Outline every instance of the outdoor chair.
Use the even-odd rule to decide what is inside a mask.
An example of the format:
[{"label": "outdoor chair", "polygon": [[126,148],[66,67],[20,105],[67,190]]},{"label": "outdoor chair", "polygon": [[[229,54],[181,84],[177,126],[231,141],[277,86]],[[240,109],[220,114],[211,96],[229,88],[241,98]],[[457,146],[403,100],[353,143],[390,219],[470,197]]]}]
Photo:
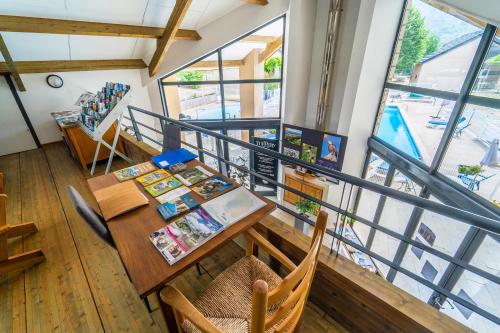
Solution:
[{"label": "outdoor chair", "polygon": [[467,188],[472,191],[477,190],[479,190],[480,184],[482,182],[494,176],[494,175],[485,176],[481,174],[476,174],[472,179],[470,176],[463,174],[459,174],[458,177]]},{"label": "outdoor chair", "polygon": [[[297,266],[277,248],[252,228],[245,233],[247,239],[246,256],[219,275],[207,288],[193,304],[183,294],[174,287],[168,286],[161,291],[161,300],[171,306],[180,332],[192,333],[197,332],[214,333],[229,332],[233,333],[244,332],[260,333],[267,332],[292,332],[297,331],[318,262],[328,214],[321,210],[318,217],[309,251],[301,263]],[[255,243],[279,261],[291,272],[283,279],[264,263],[253,255]]]}]

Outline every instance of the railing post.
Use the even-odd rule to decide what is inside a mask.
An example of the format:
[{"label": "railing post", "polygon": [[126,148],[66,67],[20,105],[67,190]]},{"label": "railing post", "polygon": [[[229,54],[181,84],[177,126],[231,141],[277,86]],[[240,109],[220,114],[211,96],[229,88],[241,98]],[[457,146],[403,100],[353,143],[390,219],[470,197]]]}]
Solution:
[{"label": "railing post", "polygon": [[136,138],[139,141],[143,141],[143,140],[138,127],[134,116],[132,110],[129,105],[129,107],[128,108],[130,117]]},{"label": "railing post", "polygon": [[[203,149],[203,143],[201,135],[201,133],[197,131],[195,131],[196,135],[197,145],[198,148]],[[204,153],[199,151],[198,150],[198,154],[200,162],[204,163]]]}]

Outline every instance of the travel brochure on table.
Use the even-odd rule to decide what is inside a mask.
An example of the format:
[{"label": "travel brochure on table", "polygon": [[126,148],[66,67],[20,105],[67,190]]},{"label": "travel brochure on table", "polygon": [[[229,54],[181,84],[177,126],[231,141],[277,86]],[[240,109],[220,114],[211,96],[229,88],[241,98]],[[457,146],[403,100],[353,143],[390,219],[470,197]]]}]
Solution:
[{"label": "travel brochure on table", "polygon": [[182,183],[176,178],[172,176],[171,176],[167,178],[148,186],[144,187],[146,191],[152,195],[154,197],[156,197],[162,194],[178,187],[182,185]]},{"label": "travel brochure on table", "polygon": [[199,202],[192,197],[191,193],[186,193],[175,199],[164,203],[157,206],[158,211],[165,220],[168,220],[182,213],[199,206]]},{"label": "travel brochure on table", "polygon": [[158,169],[148,174],[141,176],[135,179],[143,186],[147,186],[152,184],[156,182],[171,176],[172,175],[168,172],[162,169]]},{"label": "travel brochure on table", "polygon": [[218,233],[224,226],[210,217],[202,208],[200,208],[174,221],[168,225],[150,235],[150,239],[155,246],[167,260],[169,264],[173,264],[204,243]]},{"label": "travel brochure on table", "polygon": [[[258,210],[267,204],[242,186],[201,205],[201,207],[175,220],[159,230],[150,235],[150,240],[166,259],[169,264],[173,264],[217,234],[230,225],[237,222]],[[182,200],[184,204],[188,205]]]},{"label": "travel brochure on table", "polygon": [[202,184],[193,188],[193,190],[205,199],[208,199],[212,197],[216,194],[230,188],[233,184],[221,177],[216,176],[216,177],[211,178]]},{"label": "travel brochure on table", "polygon": [[197,166],[193,168],[189,168],[176,174],[175,173],[175,177],[181,181],[184,185],[189,186],[194,185],[198,183],[203,180],[207,179],[212,176],[214,175],[202,167],[201,166]]},{"label": "travel brochure on table", "polygon": [[140,164],[129,167],[113,172],[113,173],[118,180],[118,181],[122,182],[128,180],[141,176],[150,172],[154,171],[156,168],[151,162],[146,162]]}]

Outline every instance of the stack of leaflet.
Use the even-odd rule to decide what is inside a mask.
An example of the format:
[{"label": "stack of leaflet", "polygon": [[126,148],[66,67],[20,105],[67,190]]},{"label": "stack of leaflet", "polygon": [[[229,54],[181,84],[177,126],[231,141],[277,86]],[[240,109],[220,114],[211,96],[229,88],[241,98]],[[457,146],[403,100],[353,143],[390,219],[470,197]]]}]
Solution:
[{"label": "stack of leaflet", "polygon": [[[175,220],[164,227],[156,231],[150,235],[150,240],[161,253],[167,261],[171,265],[181,259],[229,226],[243,219],[266,205],[266,203],[243,187],[239,187],[201,205],[201,207]],[[164,204],[157,208],[166,219],[177,214],[179,210],[185,211],[199,204],[189,195],[184,195],[171,204]]]},{"label": "stack of leaflet", "polygon": [[156,156],[151,157],[151,160],[158,168],[167,169],[171,166],[178,163],[185,163],[195,159],[198,156],[183,148],[172,150]]}]

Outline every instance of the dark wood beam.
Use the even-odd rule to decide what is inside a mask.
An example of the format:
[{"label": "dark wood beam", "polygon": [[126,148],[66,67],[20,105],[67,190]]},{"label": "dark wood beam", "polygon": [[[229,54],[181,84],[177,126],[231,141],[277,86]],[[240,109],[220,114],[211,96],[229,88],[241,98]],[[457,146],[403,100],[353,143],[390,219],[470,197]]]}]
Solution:
[{"label": "dark wood beam", "polygon": [[[0,15],[0,31],[13,32],[45,33],[52,34],[83,35],[146,38],[162,38],[164,29],[160,27],[152,27],[131,25],[78,21],[18,16]],[[196,31],[179,29],[175,35],[175,40],[201,40],[200,36]]]},{"label": "dark wood beam", "polygon": [[187,12],[192,0],[177,0],[174,8],[171,14],[164,31],[162,37],[159,42],[156,50],[153,56],[149,65],[149,72],[150,76],[155,75],[159,68],[169,48],[172,43],[182,21]]},{"label": "dark wood beam", "polygon": [[26,89],[23,83],[10,54],[4,41],[2,36],[0,34],[0,52],[3,56],[5,60],[5,65],[8,70],[8,74],[9,74],[13,77],[19,91],[26,91]]},{"label": "dark wood beam", "polygon": [[[14,62],[14,64],[17,69],[18,73],[24,74],[35,73],[66,72],[83,71],[109,70],[132,69],[139,69],[146,68],[147,66],[142,59],[121,59],[117,60],[82,60],[60,61],[24,61]],[[5,62],[0,62],[0,73],[5,74],[11,72]]]}]

